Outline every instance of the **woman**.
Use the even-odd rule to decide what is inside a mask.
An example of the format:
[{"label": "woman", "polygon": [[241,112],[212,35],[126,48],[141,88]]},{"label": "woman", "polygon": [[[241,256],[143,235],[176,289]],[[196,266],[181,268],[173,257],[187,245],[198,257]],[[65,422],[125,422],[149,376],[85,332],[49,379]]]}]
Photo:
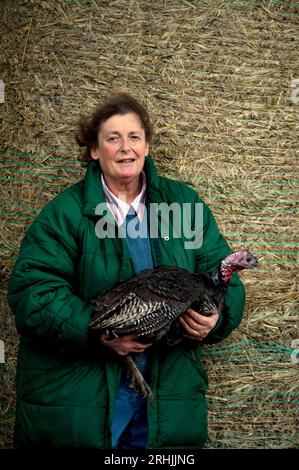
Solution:
[{"label": "woman", "polygon": [[[83,158],[88,164],[85,179],[67,189],[47,204],[29,228],[21,246],[18,258],[9,282],[8,299],[16,318],[17,328],[21,336],[17,375],[17,408],[15,430],[15,447],[164,448],[201,448],[207,438],[207,410],[205,398],[207,378],[200,361],[201,341],[216,342],[226,337],[241,321],[244,302],[244,289],[236,273],[230,282],[223,313],[219,318],[213,311],[209,318],[190,309],[179,318],[188,338],[174,348],[169,349],[159,343],[151,345],[140,343],[137,337],[130,335],[108,341],[105,333],[97,338],[88,335],[88,326],[94,308],[88,301],[96,295],[135,275],[143,269],[160,265],[173,265],[193,271],[212,271],[230,250],[220,233],[209,209],[192,189],[181,183],[159,176],[149,152],[152,136],[152,128],[147,111],[130,95],[120,94],[107,99],[89,119],[81,120],[76,142],[86,150]],[[145,236],[130,237],[125,229],[133,216],[138,227],[150,225],[146,209],[154,203],[171,205],[174,201],[178,206],[203,204],[203,244],[186,250],[184,233],[179,238],[170,233],[163,237],[158,223],[158,237],[150,237],[148,229]],[[135,360],[150,384],[155,399],[152,405],[128,388],[122,371],[120,357],[133,352]],[[105,205],[117,228],[115,237],[107,236],[98,230],[104,215],[97,210]],[[193,209],[191,220],[195,217]]]}]

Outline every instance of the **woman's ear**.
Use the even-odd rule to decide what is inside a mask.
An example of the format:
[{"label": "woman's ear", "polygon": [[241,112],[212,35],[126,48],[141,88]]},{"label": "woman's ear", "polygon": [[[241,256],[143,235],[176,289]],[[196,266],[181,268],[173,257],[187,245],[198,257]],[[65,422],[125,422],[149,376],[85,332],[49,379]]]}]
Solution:
[{"label": "woman's ear", "polygon": [[149,154],[150,145],[147,141],[145,148],[145,158],[147,158]]},{"label": "woman's ear", "polygon": [[100,150],[96,148],[92,148],[90,151],[91,156],[93,160],[99,160],[100,158],[99,151]]}]

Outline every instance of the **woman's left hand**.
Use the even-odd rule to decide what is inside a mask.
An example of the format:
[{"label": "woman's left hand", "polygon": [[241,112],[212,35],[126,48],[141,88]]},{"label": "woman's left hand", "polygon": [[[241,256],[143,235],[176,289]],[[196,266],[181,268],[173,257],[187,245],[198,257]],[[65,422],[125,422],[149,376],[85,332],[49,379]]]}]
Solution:
[{"label": "woman's left hand", "polygon": [[210,316],[201,315],[201,314],[189,308],[179,317],[179,321],[186,331],[185,337],[200,341],[204,339],[216,325],[219,316],[217,312],[211,312]]}]

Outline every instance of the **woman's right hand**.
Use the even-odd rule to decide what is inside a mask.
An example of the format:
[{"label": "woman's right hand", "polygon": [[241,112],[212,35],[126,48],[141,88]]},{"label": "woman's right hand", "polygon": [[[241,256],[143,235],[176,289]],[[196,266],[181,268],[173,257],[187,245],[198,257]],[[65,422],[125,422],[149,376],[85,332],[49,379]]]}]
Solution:
[{"label": "woman's right hand", "polygon": [[139,353],[144,352],[144,350],[148,348],[153,343],[141,343],[137,335],[129,334],[131,335],[126,335],[111,339],[105,332],[100,335],[100,341],[102,345],[110,348],[114,350],[118,355],[125,356],[131,353]]}]

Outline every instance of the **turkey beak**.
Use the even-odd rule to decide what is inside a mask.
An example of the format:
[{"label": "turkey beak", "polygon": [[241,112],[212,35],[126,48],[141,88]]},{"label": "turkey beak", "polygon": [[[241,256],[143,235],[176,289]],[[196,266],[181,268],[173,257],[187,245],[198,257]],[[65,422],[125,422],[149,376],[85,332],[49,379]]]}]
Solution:
[{"label": "turkey beak", "polygon": [[255,267],[258,263],[258,259],[253,255],[251,255],[251,256],[247,258],[247,262],[249,263],[250,267]]}]

